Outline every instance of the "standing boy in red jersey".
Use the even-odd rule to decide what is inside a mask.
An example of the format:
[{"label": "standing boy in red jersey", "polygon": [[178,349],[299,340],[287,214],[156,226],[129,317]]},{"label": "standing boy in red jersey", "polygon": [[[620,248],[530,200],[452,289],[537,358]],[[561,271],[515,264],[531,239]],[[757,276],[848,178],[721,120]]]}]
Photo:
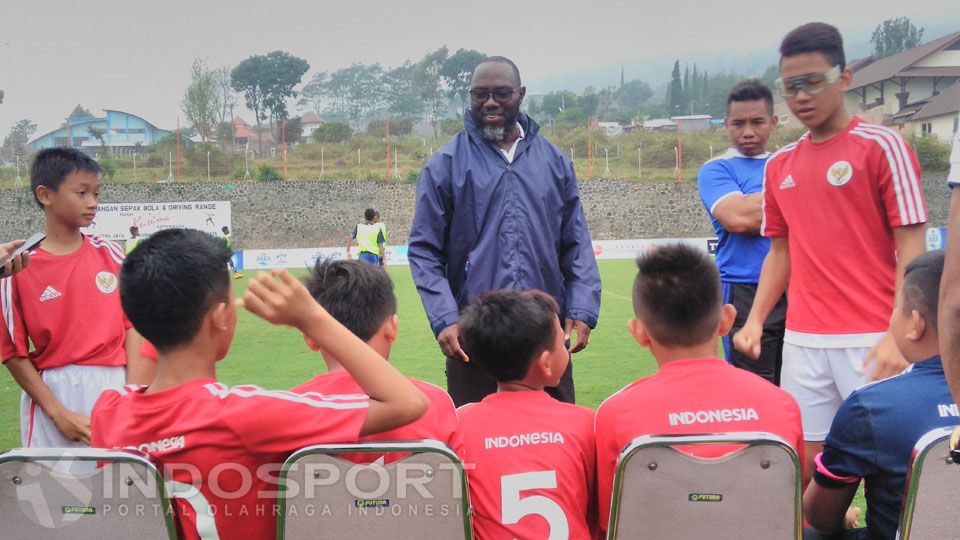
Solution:
[{"label": "standing boy in red jersey", "polygon": [[90,443],[90,411],[102,391],[126,383],[146,383],[151,379],[152,366],[138,357],[141,340],[124,315],[117,290],[119,269],[124,257],[123,250],[114,243],[80,233],[80,228],[90,225],[97,213],[101,170],[96,161],[76,149],[57,148],[40,151],[32,163],[30,174],[34,198],[44,212],[46,238],[31,256],[29,267],[17,275],[0,281],[0,305],[3,317],[3,328],[0,332],[0,350],[3,362],[23,391],[21,402],[21,434],[24,447],[67,447],[84,446]]},{"label": "standing boy in red jersey", "polygon": [[[716,357],[718,341],[733,325],[736,314],[732,305],[722,303],[721,283],[716,265],[705,253],[687,245],[673,244],[649,252],[638,259],[638,272],[633,289],[633,301],[636,318],[629,321],[630,331],[639,344],[650,349],[659,367],[657,374],[636,381],[604,401],[596,413],[597,475],[601,528],[608,529],[613,479],[620,452],[637,436],[655,434],[704,434],[722,432],[770,432],[782,438],[803,456],[803,445],[800,412],[794,399],[784,391],[757,375],[737,368]],[[726,446],[711,446],[696,450],[703,457],[718,457],[734,449]]]},{"label": "standing boy in red jersey", "polygon": [[224,242],[200,231],[184,229],[160,231],[143,242],[124,263],[121,273],[121,299],[131,322],[159,351],[156,379],[148,386],[128,386],[105,392],[92,412],[93,441],[96,446],[141,449],[162,464],[175,500],[182,538],[273,538],[276,532],[276,474],[285,458],[296,449],[313,444],[356,441],[358,437],[392,429],[417,419],[426,409],[426,399],[404,377],[330,316],[287,271],[274,271],[273,276],[261,275],[249,286],[241,304],[270,323],[293,326],[338,357],[367,395],[312,396],[283,391],[267,391],[254,386],[227,387],[216,380],[216,363],[227,354],[236,327],[237,313],[226,263],[231,254]]},{"label": "standing boy in red jersey", "polygon": [[[396,310],[397,303],[391,279],[383,269],[360,261],[336,260],[319,261],[304,282],[312,297],[333,317],[385,359],[389,359],[393,343],[397,338],[399,325]],[[397,429],[361,438],[360,441],[403,440],[434,439],[455,447],[453,438],[457,423],[456,411],[449,395],[443,389],[425,382],[409,379],[431,401],[428,410],[419,420]],[[332,353],[325,350],[314,340],[305,336],[307,343],[313,350],[321,352],[328,371],[296,387],[292,391],[299,393],[315,393],[319,395],[348,395],[364,392]],[[363,461],[375,459],[375,455],[368,453]],[[350,456],[360,461],[359,456]]]},{"label": "standing boy in red jersey", "polygon": [[757,293],[745,326],[733,338],[737,349],[754,358],[760,353],[760,337],[765,319],[785,288],[789,291],[781,385],[798,400],[803,417],[808,473],[813,470],[812,459],[820,452],[836,411],[844,399],[866,382],[895,375],[907,365],[887,331],[896,292],[900,289],[905,266],[925,250],[923,225],[927,220],[926,205],[921,191],[919,166],[912,148],[892,129],[863,122],[847,113],[843,96],[854,75],[845,65],[842,39],[836,28],[823,23],[809,23],[790,32],[781,43],[780,78],[776,84],[793,114],[810,130],[800,140],[781,149],[767,163],[764,182],[764,217],[760,233],[771,238],[771,248],[763,264]]},{"label": "standing boy in red jersey", "polygon": [[549,538],[591,538],[595,532],[596,509],[592,504],[595,482],[595,447],[593,433],[594,412],[587,408],[557,401],[545,392],[543,388],[557,385],[570,360],[556,302],[550,296],[538,291],[500,291],[482,295],[462,313],[459,324],[464,349],[473,361],[497,381],[498,391],[479,402],[459,407],[459,436],[462,441],[459,451],[467,466],[475,536],[479,539]]}]

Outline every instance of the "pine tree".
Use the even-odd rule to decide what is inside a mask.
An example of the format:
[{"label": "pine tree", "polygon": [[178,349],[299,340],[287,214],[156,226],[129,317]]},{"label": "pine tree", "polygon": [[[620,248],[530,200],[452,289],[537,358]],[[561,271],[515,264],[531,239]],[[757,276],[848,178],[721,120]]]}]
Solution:
[{"label": "pine tree", "polygon": [[700,83],[699,75],[697,66],[698,65],[694,64],[693,71],[691,77],[691,82],[692,88],[690,100],[698,106],[702,103],[703,94],[701,92],[702,87]]},{"label": "pine tree", "polygon": [[672,71],[671,81],[668,88],[667,102],[669,109],[668,116],[678,115],[681,114],[683,103],[683,89],[679,65],[679,60],[676,60]]},{"label": "pine tree", "polygon": [[683,82],[681,114],[687,114],[689,105],[690,105],[692,96],[692,89],[690,83],[690,75],[689,66],[685,65],[684,76]]}]

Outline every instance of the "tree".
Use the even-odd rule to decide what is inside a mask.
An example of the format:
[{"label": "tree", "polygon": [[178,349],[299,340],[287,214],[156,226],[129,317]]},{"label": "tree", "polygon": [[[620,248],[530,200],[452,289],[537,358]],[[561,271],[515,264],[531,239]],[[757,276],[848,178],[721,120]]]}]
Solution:
[{"label": "tree", "polygon": [[327,71],[320,71],[314,75],[301,91],[298,105],[302,110],[306,110],[314,113],[318,116],[322,116],[324,107],[327,100],[327,85],[329,81],[329,77]]},{"label": "tree", "polygon": [[330,75],[326,88],[334,107],[339,111],[342,117],[348,119],[352,125],[354,131],[360,131],[369,120],[384,108],[384,87],[382,83],[384,76],[382,67],[378,64],[369,65],[361,64],[354,64],[349,67],[338,70]]},{"label": "tree", "polygon": [[683,90],[683,85],[680,76],[679,60],[676,60],[673,69],[667,93],[667,99],[668,115],[678,115],[683,109],[684,101]]},{"label": "tree", "polygon": [[0,104],[2,104],[3,100],[5,95],[3,90],[0,90]]},{"label": "tree", "polygon": [[569,125],[580,125],[585,123],[587,119],[587,115],[584,110],[576,106],[572,107],[569,107],[556,116],[556,121],[558,124]]},{"label": "tree", "polygon": [[265,110],[265,99],[270,83],[267,79],[269,75],[267,58],[262,55],[254,55],[240,62],[231,72],[231,85],[234,90],[243,94],[246,107],[255,113],[255,119],[257,124],[258,144],[258,150],[262,153],[261,121],[266,119]]},{"label": "tree", "polygon": [[759,78],[765,85],[772,89],[774,88],[776,79],[779,78],[779,64],[773,63],[766,68]]},{"label": "tree", "polygon": [[686,112],[688,107],[691,103],[692,97],[689,66],[685,64],[682,92],[682,104],[681,108],[682,114]]},{"label": "tree", "polygon": [[385,99],[387,110],[391,116],[408,121],[412,123],[422,118],[424,110],[424,102],[420,97],[413,83],[413,65],[407,62],[400,66],[384,73],[382,84],[386,94]]},{"label": "tree", "polygon": [[577,99],[577,107],[582,110],[587,117],[594,117],[600,102],[600,98],[592,86],[588,86],[584,91]]},{"label": "tree", "polygon": [[298,142],[303,136],[303,128],[300,117],[294,117],[296,118],[291,118],[284,121],[284,134],[283,138],[287,144],[292,144]]},{"label": "tree", "polygon": [[435,138],[439,137],[439,123],[445,100],[444,85],[444,78],[441,73],[448,54],[448,47],[444,46],[432,52],[427,53],[423,59],[414,66],[412,74],[413,83],[422,98],[426,103]]},{"label": "tree", "polygon": [[68,117],[71,119],[91,119],[95,118],[93,114],[88,110],[84,108],[78,103]]},{"label": "tree", "polygon": [[908,17],[899,17],[885,20],[876,27],[871,38],[871,42],[874,46],[874,56],[879,59],[913,48],[920,44],[925,29],[914,26]]},{"label": "tree", "polygon": [[354,132],[348,124],[336,122],[325,122],[312,132],[312,136],[317,142],[326,143],[339,143],[348,140]]},{"label": "tree", "polygon": [[648,84],[640,80],[632,80],[625,83],[618,88],[615,95],[615,99],[617,104],[623,107],[634,108],[638,108],[641,104],[649,99],[653,96],[653,91]]},{"label": "tree", "polygon": [[473,72],[482,60],[486,57],[485,53],[470,49],[459,49],[444,61],[441,70],[441,74],[448,88],[448,96],[459,99],[462,108],[466,108],[469,103],[469,89]]},{"label": "tree", "polygon": [[[237,97],[231,85],[230,68],[226,66],[213,70],[213,77],[216,90],[217,117],[219,125],[228,124],[232,126],[232,122],[234,115],[234,110],[237,104]],[[233,134],[231,129],[230,135],[231,143]]]},{"label": "tree", "polygon": [[264,108],[269,111],[273,125],[278,125],[281,119],[287,119],[289,115],[286,103],[287,98],[296,98],[298,94],[293,88],[301,83],[303,75],[309,70],[309,63],[305,60],[283,51],[274,51],[266,55],[266,71],[269,78],[265,81],[266,92],[264,98]]},{"label": "tree", "polygon": [[265,55],[254,55],[242,61],[231,72],[231,87],[244,95],[246,106],[255,113],[258,135],[258,147],[262,152],[261,135],[262,120],[271,119],[271,127],[282,118],[288,118],[286,99],[296,97],[298,93],[292,89],[301,82],[302,77],[310,67],[307,61],[282,51],[274,51]]},{"label": "tree", "polygon": [[687,89],[688,97],[688,101],[699,103],[704,94],[701,91],[702,87],[700,84],[698,69],[695,63],[693,69],[691,76],[691,85],[689,89]]},{"label": "tree", "polygon": [[208,68],[204,59],[196,58],[191,67],[191,80],[186,89],[181,104],[181,109],[185,115],[191,127],[199,133],[203,142],[211,139],[220,118],[219,86],[214,72]]},{"label": "tree", "polygon": [[11,129],[10,133],[4,139],[2,147],[7,150],[11,150],[15,152],[22,150],[37,129],[36,124],[27,119],[22,119],[15,124]]},{"label": "tree", "polygon": [[567,90],[558,92],[551,92],[545,95],[542,101],[541,107],[541,111],[545,119],[554,119],[564,110],[568,107],[576,106],[577,98],[573,92]]}]

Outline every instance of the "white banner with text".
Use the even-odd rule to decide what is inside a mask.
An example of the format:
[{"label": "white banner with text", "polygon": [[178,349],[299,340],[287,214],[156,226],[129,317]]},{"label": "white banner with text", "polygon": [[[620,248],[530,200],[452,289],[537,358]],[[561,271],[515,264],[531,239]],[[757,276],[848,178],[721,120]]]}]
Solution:
[{"label": "white banner with text", "polygon": [[138,227],[140,236],[146,237],[161,230],[173,228],[188,228],[200,230],[219,236],[223,236],[222,227],[231,227],[231,201],[202,201],[198,202],[139,203],[104,203],[99,205],[95,220],[89,227],[82,229],[82,233],[94,235],[113,241],[125,241],[131,237],[130,228],[134,226]]}]

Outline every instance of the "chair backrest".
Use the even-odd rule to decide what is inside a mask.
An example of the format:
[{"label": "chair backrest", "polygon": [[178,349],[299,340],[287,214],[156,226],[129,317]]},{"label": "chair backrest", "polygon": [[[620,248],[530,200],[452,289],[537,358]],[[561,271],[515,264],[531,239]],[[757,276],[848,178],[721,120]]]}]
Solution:
[{"label": "chair backrest", "polygon": [[[354,540],[358,538],[395,539],[468,539],[472,537],[467,482],[462,462],[451,448],[437,440],[320,445],[307,447],[293,453],[284,464],[280,476],[279,512],[277,537],[281,539],[321,538]],[[372,453],[381,454],[399,452],[409,455],[385,465],[379,459],[370,464],[359,464],[340,456]]]},{"label": "chair backrest", "polygon": [[[142,454],[124,451],[83,448],[63,448],[25,449],[19,448],[0,453],[0,525],[2,537],[24,539],[102,540],[113,535],[136,535],[142,538],[177,538],[171,506],[165,492],[163,478],[152,462]],[[93,466],[70,467],[77,464]]]},{"label": "chair backrest", "polygon": [[953,428],[939,428],[926,433],[915,445],[909,470],[904,501],[901,513],[899,539],[904,540],[914,540],[956,538],[960,527],[960,514],[956,512],[957,488],[960,484],[960,464],[955,463],[950,454],[949,441]]},{"label": "chair backrest", "polygon": [[[800,540],[802,534],[801,465],[797,452],[780,437],[762,431],[692,436],[642,436],[631,442],[621,453],[614,480],[608,535],[608,539],[642,539],[701,540],[705,538],[716,540],[751,538]],[[734,445],[731,452],[716,458],[701,458],[691,454],[706,445]]]}]

